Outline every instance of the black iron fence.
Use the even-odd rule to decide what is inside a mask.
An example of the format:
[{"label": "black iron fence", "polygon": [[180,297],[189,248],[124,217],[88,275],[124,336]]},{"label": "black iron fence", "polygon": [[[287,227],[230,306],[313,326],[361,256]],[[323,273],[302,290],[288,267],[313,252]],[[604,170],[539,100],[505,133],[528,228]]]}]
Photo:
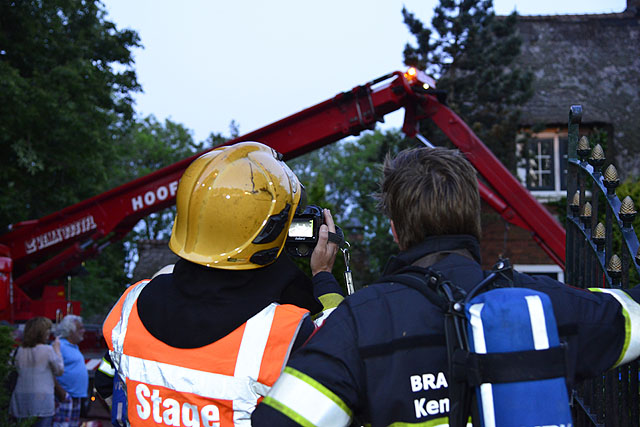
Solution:
[{"label": "black iron fence", "polygon": [[[616,167],[611,163],[602,171],[606,159],[602,148],[599,144],[592,147],[586,136],[579,138],[579,128],[583,109],[577,105],[571,107],[569,117],[569,139],[567,173],[567,202],[566,283],[575,287],[629,288],[630,277],[638,279],[640,256],[638,239],[632,225],[636,212],[633,200],[629,197],[620,200],[616,194],[616,189],[620,183]],[[637,360],[611,370],[601,377],[580,383],[573,391],[572,396],[574,421],[576,426],[640,426],[639,378],[638,365]]]}]

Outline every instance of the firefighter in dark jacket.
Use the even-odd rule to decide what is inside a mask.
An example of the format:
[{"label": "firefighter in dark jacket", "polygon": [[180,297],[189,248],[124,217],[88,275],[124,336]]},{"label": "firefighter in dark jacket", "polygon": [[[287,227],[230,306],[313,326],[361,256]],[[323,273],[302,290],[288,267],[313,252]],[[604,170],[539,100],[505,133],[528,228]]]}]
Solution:
[{"label": "firefighter in dark jacket", "polygon": [[[450,406],[443,313],[416,290],[397,283],[382,283],[369,286],[349,297],[338,307],[304,347],[290,359],[284,372],[252,416],[253,426],[346,426],[351,424],[379,426],[414,425],[434,426],[447,425]],[[485,276],[480,266],[480,204],[475,171],[460,152],[443,148],[421,148],[401,152],[397,157],[385,159],[379,204],[391,221],[392,233],[401,252],[386,265],[385,276],[409,266],[427,267],[468,291]],[[615,289],[585,291],[572,288],[547,277],[534,277],[513,272],[514,286],[530,288],[547,294],[550,298],[561,338],[568,344],[568,384],[597,375],[610,368],[630,361],[640,356],[640,286],[626,291]]]},{"label": "firefighter in dark jacket", "polygon": [[106,318],[103,330],[110,354],[100,369],[103,395],[109,395],[109,375],[117,374],[123,381],[127,397],[128,421],[133,425],[157,424],[162,425],[249,425],[250,413],[279,376],[291,352],[309,337],[315,327],[310,316],[334,309],[342,299],[342,292],[331,272],[338,246],[328,241],[328,232],[336,232],[331,215],[326,210],[318,241],[310,262],[313,275],[312,281],[282,252],[292,219],[304,206],[304,190],[297,178],[274,150],[260,143],[246,142],[212,150],[195,160],[183,174],[177,190],[177,213],[169,245],[180,258],[170,274],[162,274],[129,287]]}]

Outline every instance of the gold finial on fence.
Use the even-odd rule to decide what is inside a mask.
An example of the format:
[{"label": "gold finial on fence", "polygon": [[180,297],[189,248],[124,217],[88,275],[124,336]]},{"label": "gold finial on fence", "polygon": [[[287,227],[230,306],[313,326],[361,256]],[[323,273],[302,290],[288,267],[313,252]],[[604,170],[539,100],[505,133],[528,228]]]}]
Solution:
[{"label": "gold finial on fence", "polygon": [[584,205],[583,208],[582,212],[582,216],[587,217],[591,217],[592,213],[592,207],[591,203],[587,201]]},{"label": "gold finial on fence", "polygon": [[619,215],[624,227],[630,227],[637,213],[635,209],[634,203],[630,196],[626,196],[623,200],[620,208]]},{"label": "gold finial on fence", "polygon": [[619,181],[618,173],[616,167],[612,164],[610,164],[605,171],[604,177],[605,181],[612,182]]},{"label": "gold finial on fence", "polygon": [[608,264],[607,271],[621,272],[622,270],[622,264],[620,259],[618,255],[617,254],[613,254],[610,259]]},{"label": "gold finial on fence", "polygon": [[587,228],[592,216],[592,207],[591,203],[587,201],[584,205],[582,209],[582,211],[580,215],[580,218],[586,228]]},{"label": "gold finial on fence", "polygon": [[598,250],[601,251],[603,250],[606,237],[606,231],[604,225],[600,222],[599,222],[596,227],[592,239],[596,245]]},{"label": "gold finial on fence", "polygon": [[588,161],[594,168],[599,168],[604,164],[605,158],[604,152],[600,144],[596,144],[596,145],[591,152],[591,155]]},{"label": "gold finial on fence", "polygon": [[635,214],[637,213],[635,209],[635,207],[633,201],[630,196],[626,196],[623,200],[621,205],[620,212],[622,214]]},{"label": "gold finial on fence", "polygon": [[613,286],[619,286],[620,279],[622,274],[622,263],[618,255],[614,254],[611,257],[607,266],[607,272],[611,278]]},{"label": "gold finial on fence", "polygon": [[582,136],[579,141],[578,143],[577,150],[577,154],[583,162],[585,158],[589,155],[590,149],[590,145],[587,137],[586,136]]},{"label": "gold finial on fence", "polygon": [[604,175],[604,185],[607,189],[607,194],[615,193],[615,189],[620,183],[616,167],[612,163],[606,169]]},{"label": "gold finial on fence", "polygon": [[570,208],[572,212],[572,214],[575,218],[578,214],[579,208],[579,204],[580,192],[578,189],[573,196],[572,200],[570,204]]}]

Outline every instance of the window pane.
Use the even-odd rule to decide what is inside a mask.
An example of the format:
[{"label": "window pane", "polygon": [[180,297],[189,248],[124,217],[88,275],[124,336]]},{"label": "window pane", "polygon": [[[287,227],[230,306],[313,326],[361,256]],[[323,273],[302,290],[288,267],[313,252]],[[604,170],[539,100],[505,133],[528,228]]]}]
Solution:
[{"label": "window pane", "polygon": [[527,187],[532,190],[554,190],[554,174],[553,139],[538,139],[533,141],[528,142],[526,155],[527,159]]}]

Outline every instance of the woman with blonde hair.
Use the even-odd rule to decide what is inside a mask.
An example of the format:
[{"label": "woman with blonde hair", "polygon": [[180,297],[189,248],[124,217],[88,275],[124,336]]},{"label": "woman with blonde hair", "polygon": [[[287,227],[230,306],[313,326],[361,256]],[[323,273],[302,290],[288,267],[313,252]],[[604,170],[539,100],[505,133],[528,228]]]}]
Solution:
[{"label": "woman with blonde hair", "polygon": [[55,410],[54,395],[54,377],[63,374],[64,366],[58,338],[50,345],[46,344],[51,333],[52,323],[49,319],[42,317],[36,317],[29,320],[25,326],[22,344],[17,350],[15,358],[15,363],[18,373],[18,380],[11,398],[10,409],[11,414],[17,418],[25,418],[38,417],[34,427],[48,427],[52,425]]}]

